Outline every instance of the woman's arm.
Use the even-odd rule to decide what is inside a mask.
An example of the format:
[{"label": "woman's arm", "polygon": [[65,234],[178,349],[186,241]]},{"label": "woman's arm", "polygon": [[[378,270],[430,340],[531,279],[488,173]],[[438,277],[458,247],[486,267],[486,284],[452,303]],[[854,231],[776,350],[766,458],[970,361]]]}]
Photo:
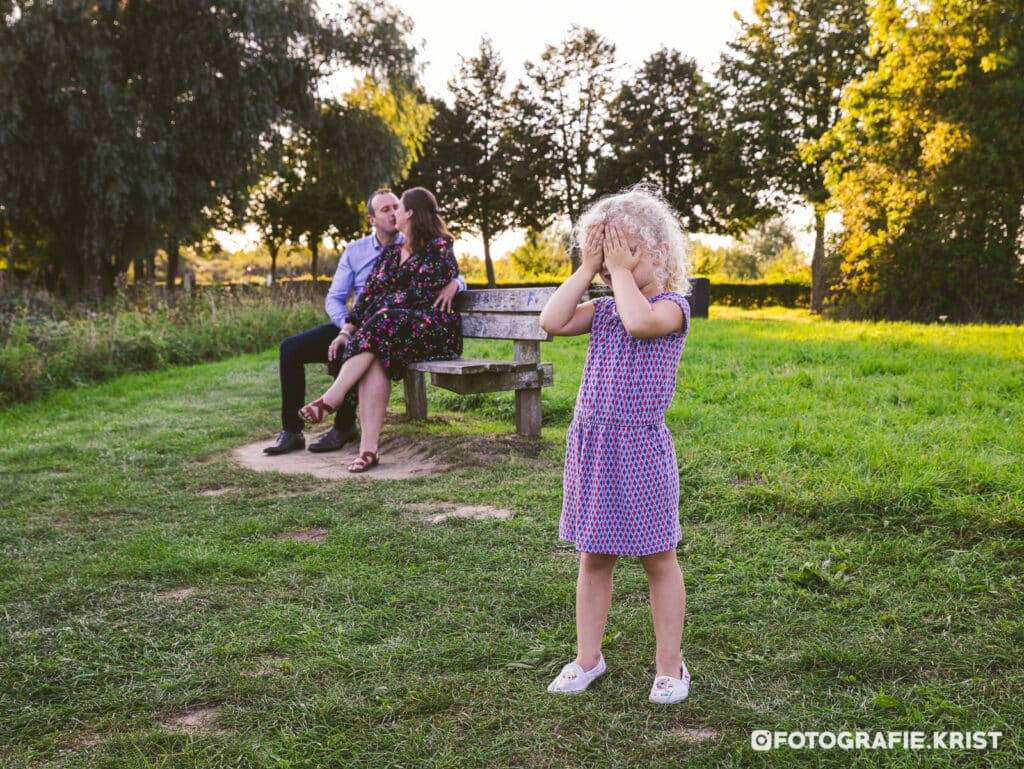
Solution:
[{"label": "woman's arm", "polygon": [[579,303],[599,270],[603,261],[603,226],[594,226],[589,230],[581,256],[581,265],[555,292],[542,311],[539,318],[541,328],[550,334],[562,336],[579,335],[590,331],[594,314],[593,302]]}]

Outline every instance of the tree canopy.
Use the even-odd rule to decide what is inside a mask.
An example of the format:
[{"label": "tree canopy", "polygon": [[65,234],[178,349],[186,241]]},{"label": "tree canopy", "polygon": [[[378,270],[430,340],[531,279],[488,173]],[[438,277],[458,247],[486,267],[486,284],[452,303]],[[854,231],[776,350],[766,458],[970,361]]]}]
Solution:
[{"label": "tree canopy", "polygon": [[394,14],[357,3],[344,21],[321,18],[313,1],[230,0],[214,5],[193,0],[151,3],[140,0],[73,0],[57,3],[5,1],[0,6],[0,201],[13,231],[36,229],[51,233],[51,269],[59,272],[62,288],[71,295],[109,290],[115,277],[134,259],[171,239],[187,236],[212,208],[244,209],[250,187],[274,164],[286,127],[307,125],[319,118],[317,87],[320,78],[341,64],[372,64],[398,77],[409,72],[414,52],[395,29]]},{"label": "tree canopy", "polygon": [[825,139],[832,189],[843,214],[840,275],[835,297],[841,314],[933,321],[940,317],[958,320],[1022,320],[1024,299],[1022,284],[1022,205],[1024,201],[1024,73],[1024,5],[1020,2],[983,2],[979,0],[939,0],[913,5],[892,0],[880,0],[873,9],[871,43],[880,63],[845,93],[845,117]]},{"label": "tree canopy", "polygon": [[789,201],[800,200],[815,207],[816,235],[812,266],[811,310],[821,311],[824,299],[824,217],[829,205],[829,191],[825,184],[824,158],[820,153],[812,156],[802,150],[813,145],[839,120],[843,89],[867,69],[867,7],[864,0],[756,0],[754,21],[741,20],[741,32],[722,59],[717,76],[724,93],[722,149],[737,156],[731,162],[732,172],[742,174],[743,183],[759,211],[746,213],[752,221],[782,212]]}]

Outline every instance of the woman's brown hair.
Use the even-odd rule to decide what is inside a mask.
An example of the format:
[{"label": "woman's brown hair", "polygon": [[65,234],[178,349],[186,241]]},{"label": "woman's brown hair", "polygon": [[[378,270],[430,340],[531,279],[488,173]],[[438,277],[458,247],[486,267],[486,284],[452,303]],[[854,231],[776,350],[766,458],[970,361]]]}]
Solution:
[{"label": "woman's brown hair", "polygon": [[412,253],[416,253],[423,249],[428,243],[440,237],[453,241],[454,239],[439,214],[436,198],[429,190],[421,187],[415,187],[405,191],[401,197],[402,203],[405,208],[412,212],[409,247]]}]

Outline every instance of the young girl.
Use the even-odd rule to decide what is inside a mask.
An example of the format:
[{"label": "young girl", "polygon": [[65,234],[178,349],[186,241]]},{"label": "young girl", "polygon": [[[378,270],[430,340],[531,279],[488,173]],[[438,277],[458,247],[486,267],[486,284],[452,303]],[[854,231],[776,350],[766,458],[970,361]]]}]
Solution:
[{"label": "young girl", "polygon": [[[560,538],[574,543],[580,552],[576,613],[578,654],[547,687],[552,693],[577,694],[606,671],[601,645],[612,595],[613,571],[619,555],[639,556],[648,580],[656,643],[656,677],[648,698],[654,704],[672,704],[688,697],[690,677],[679,651],[685,610],[685,588],[675,549],[681,537],[678,506],[678,474],[673,441],[663,419],[674,393],[678,364],[689,327],[689,306],[683,295],[667,289],[688,290],[686,241],[672,207],[646,188],[637,187],[599,201],[580,218],[574,236],[582,244],[581,267],[555,292],[540,316],[540,325],[555,336],[592,333],[573,420],[568,432]],[[612,289],[614,295],[579,304],[580,300],[596,274]]]}]

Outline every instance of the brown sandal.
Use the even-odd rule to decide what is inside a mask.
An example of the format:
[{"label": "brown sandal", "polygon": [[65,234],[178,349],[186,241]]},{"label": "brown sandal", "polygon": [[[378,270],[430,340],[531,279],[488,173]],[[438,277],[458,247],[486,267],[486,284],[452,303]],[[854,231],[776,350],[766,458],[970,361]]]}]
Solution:
[{"label": "brown sandal", "polygon": [[298,415],[306,422],[312,424],[316,424],[322,421],[327,416],[335,412],[336,408],[325,402],[322,397],[308,404],[299,410]]},{"label": "brown sandal", "polygon": [[379,464],[377,452],[365,451],[348,465],[348,472],[353,473],[363,473]]}]

